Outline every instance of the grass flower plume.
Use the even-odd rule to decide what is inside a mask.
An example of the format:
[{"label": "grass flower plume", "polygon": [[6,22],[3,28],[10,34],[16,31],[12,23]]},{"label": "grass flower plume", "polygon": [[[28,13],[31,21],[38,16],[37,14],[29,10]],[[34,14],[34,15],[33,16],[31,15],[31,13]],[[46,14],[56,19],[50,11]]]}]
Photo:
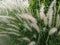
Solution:
[{"label": "grass flower plume", "polygon": [[[0,0],[0,45],[60,45],[60,13],[59,15],[60,6],[59,8],[60,4],[56,1],[58,0],[52,0],[48,2],[47,0],[44,1],[44,0],[39,1],[35,0]],[[58,6],[56,4],[57,2]]]}]

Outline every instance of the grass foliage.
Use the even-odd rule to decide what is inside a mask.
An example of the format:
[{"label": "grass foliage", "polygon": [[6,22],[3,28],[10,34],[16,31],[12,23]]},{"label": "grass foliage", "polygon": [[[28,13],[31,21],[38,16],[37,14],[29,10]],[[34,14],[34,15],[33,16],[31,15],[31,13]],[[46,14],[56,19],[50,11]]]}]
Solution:
[{"label": "grass foliage", "polygon": [[60,5],[59,0],[58,1],[56,0],[49,0],[51,1],[47,0],[28,0],[30,1],[26,0],[24,1],[22,0],[1,0],[0,3],[0,45],[60,45],[60,12],[59,14],[60,10]]}]

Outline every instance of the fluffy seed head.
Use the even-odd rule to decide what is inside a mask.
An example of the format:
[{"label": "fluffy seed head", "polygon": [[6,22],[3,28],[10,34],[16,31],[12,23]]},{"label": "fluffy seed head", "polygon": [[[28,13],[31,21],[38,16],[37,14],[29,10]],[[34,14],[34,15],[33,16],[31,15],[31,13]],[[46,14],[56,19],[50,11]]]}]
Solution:
[{"label": "fluffy seed head", "polygon": [[37,23],[36,19],[31,15],[25,14],[21,14],[23,15],[19,15],[20,17],[26,20],[30,20],[32,23]]},{"label": "fluffy seed head", "polygon": [[35,45],[35,43],[36,42],[32,41],[27,45]]},{"label": "fluffy seed head", "polygon": [[47,17],[49,20],[48,24],[49,22],[49,26],[50,28],[52,24],[52,20],[53,12],[53,8],[56,2],[56,0],[53,0],[53,1],[49,7],[47,14]]},{"label": "fluffy seed head", "polygon": [[27,41],[31,42],[29,41],[31,40],[27,37],[23,37],[20,39]]},{"label": "fluffy seed head", "polygon": [[34,23],[30,24],[30,26],[34,28],[35,30],[36,28],[36,30],[39,34],[40,30],[37,24],[32,24]]},{"label": "fluffy seed head", "polygon": [[42,4],[40,10],[40,18],[43,20],[45,17],[44,10],[44,6],[45,8],[44,4]]},{"label": "fluffy seed head", "polygon": [[50,28],[49,35],[55,34],[53,33],[57,32],[57,28],[52,28],[51,30]]}]

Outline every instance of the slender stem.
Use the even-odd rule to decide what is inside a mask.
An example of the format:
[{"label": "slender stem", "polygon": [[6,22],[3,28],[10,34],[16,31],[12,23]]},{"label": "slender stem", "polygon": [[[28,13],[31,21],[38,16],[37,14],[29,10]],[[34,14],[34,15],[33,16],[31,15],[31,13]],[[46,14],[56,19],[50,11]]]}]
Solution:
[{"label": "slender stem", "polygon": [[49,39],[49,34],[46,41],[46,45],[49,45],[47,43]]},{"label": "slender stem", "polygon": [[37,45],[39,45],[40,35],[40,33],[37,41]]}]

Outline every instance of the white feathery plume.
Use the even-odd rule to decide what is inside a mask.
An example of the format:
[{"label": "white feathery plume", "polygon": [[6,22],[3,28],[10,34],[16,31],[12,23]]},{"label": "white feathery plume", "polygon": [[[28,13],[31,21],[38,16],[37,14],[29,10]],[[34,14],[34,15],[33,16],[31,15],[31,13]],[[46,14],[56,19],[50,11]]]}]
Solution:
[{"label": "white feathery plume", "polygon": [[18,11],[19,7],[21,9],[27,8],[29,5],[28,0],[22,1],[24,0],[2,0],[0,3],[4,5],[7,9],[12,10],[13,9],[17,9]]},{"label": "white feathery plume", "polygon": [[8,18],[12,19],[16,19],[10,16],[6,16],[2,15],[4,16],[0,16],[0,18],[5,18],[10,19]]},{"label": "white feathery plume", "polygon": [[39,34],[40,30],[37,24],[35,23],[30,23],[32,24],[28,24],[35,29],[36,29],[37,33],[38,32]]},{"label": "white feathery plume", "polygon": [[30,42],[30,39],[27,37],[23,37],[20,39]]},{"label": "white feathery plume", "polygon": [[18,32],[20,31],[13,28],[4,28],[8,31],[17,32]]},{"label": "white feathery plume", "polygon": [[21,3],[23,8],[25,8],[29,7],[29,5],[28,0],[23,0],[25,1],[21,0],[23,1]]},{"label": "white feathery plume", "polygon": [[7,34],[12,34],[13,35],[20,36],[20,34],[13,32],[7,32]]},{"label": "white feathery plume", "polygon": [[[28,21],[29,25],[34,28],[35,28],[37,32],[40,32],[38,25],[36,24],[37,22],[35,18],[31,15],[25,14],[21,14],[23,15],[19,15],[20,17]],[[32,22],[29,22],[30,21]]]},{"label": "white feathery plume", "polygon": [[19,15],[20,17],[26,20],[30,20],[32,23],[37,23],[36,19],[31,15],[25,14],[21,14],[23,15]]},{"label": "white feathery plume", "polygon": [[0,8],[6,9],[6,8],[2,3],[1,1],[0,3]]},{"label": "white feathery plume", "polygon": [[24,23],[24,27],[28,29],[29,31],[33,31],[32,30],[26,22]]},{"label": "white feathery plume", "polygon": [[15,1],[9,0],[4,0],[0,2],[7,8],[11,10],[13,9],[11,8],[18,9],[17,7],[18,5],[16,2],[16,0]]},{"label": "white feathery plume", "polygon": [[47,25],[47,17],[45,16],[44,9],[45,5],[43,4],[42,3],[40,10],[40,17],[44,22],[45,25]]},{"label": "white feathery plume", "polygon": [[40,10],[40,17],[43,21],[45,17],[46,17],[44,13],[44,6],[45,8],[44,4],[42,4]]},{"label": "white feathery plume", "polygon": [[17,28],[15,29],[19,29],[19,27],[13,24],[7,24],[7,25]]},{"label": "white feathery plume", "polygon": [[21,9],[26,8],[30,7],[29,6],[28,0],[16,0],[16,1],[18,5]]},{"label": "white feathery plume", "polygon": [[4,22],[8,23],[9,22],[8,19],[15,19],[13,17],[7,16],[0,16],[0,22]]},{"label": "white feathery plume", "polygon": [[31,41],[28,45],[35,45],[37,43],[35,41]]},{"label": "white feathery plume", "polygon": [[0,15],[8,15],[8,11],[4,8],[0,8],[1,10],[0,11]]},{"label": "white feathery plume", "polygon": [[53,8],[56,2],[56,0],[53,0],[53,1],[49,7],[47,14],[47,16],[49,20],[49,21],[48,24],[49,22],[49,27],[51,27],[52,21],[53,12]]},{"label": "white feathery plume", "polygon": [[[32,28],[33,26],[34,30],[35,28],[37,32],[40,32],[39,27],[38,27],[36,19],[31,15],[25,14],[21,14],[23,15],[19,15],[20,17],[26,20],[27,20],[27,21]],[[29,22],[30,21],[32,22]]]},{"label": "white feathery plume", "polygon": [[0,4],[0,14],[3,14],[6,15],[4,14],[8,15],[8,12],[5,6],[1,3]]},{"label": "white feathery plume", "polygon": [[[1,4],[7,9],[13,10],[11,9],[11,6],[8,4],[9,3],[7,0],[3,0],[3,1],[1,1]],[[7,2],[8,2],[8,3]],[[1,6],[2,7],[2,6]]]},{"label": "white feathery plume", "polygon": [[20,34],[13,32],[9,32],[3,31],[1,32],[0,33],[1,34],[12,34],[18,36],[20,36]]},{"label": "white feathery plume", "polygon": [[[2,6],[0,7],[4,6],[5,8],[10,10],[11,12],[12,10],[12,8],[16,8],[16,6],[11,3],[14,1],[8,0],[2,0],[1,3]],[[4,9],[4,8],[3,7],[3,9]]]},{"label": "white feathery plume", "polygon": [[50,35],[52,35],[57,32],[57,28],[53,27],[55,28],[50,29],[49,34]]},{"label": "white feathery plume", "polygon": [[45,17],[43,21],[44,21],[45,26],[47,26],[48,22],[47,24],[47,17]]}]

